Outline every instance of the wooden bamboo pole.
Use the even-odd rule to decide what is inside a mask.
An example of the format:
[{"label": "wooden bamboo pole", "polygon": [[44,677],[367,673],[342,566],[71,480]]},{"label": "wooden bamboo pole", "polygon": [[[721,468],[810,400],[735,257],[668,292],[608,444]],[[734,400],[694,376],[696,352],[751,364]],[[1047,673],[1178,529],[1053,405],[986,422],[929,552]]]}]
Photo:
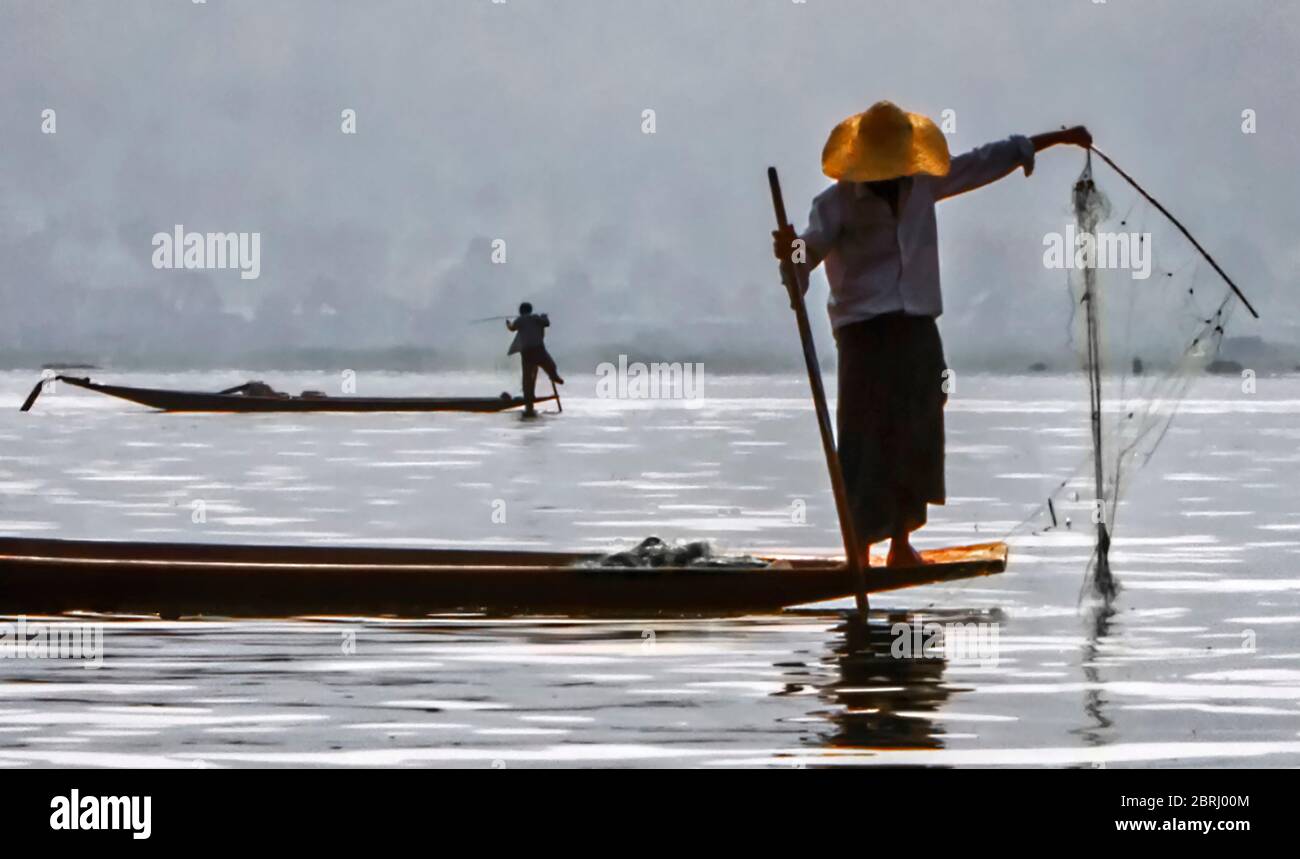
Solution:
[{"label": "wooden bamboo pole", "polygon": [[[802,268],[788,260],[782,260],[782,274],[796,318],[819,427],[822,445],[830,478],[849,570],[854,581],[856,605],[861,621],[865,624],[869,607],[865,577],[838,455],[819,364],[804,299],[805,275]],[[789,226],[777,172],[774,167],[768,167],[768,178],[778,229]]]}]

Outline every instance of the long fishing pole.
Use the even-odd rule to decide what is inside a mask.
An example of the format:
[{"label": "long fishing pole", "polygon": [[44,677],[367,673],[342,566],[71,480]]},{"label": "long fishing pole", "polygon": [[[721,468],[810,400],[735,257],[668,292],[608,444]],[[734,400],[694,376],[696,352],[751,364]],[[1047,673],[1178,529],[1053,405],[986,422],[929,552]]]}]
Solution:
[{"label": "long fishing pole", "polygon": [[[1108,531],[1104,474],[1103,439],[1101,424],[1102,396],[1101,356],[1095,268],[1089,265],[1083,271],[1087,340],[1087,369],[1090,400],[1090,428],[1093,446],[1094,497],[1098,507],[1095,512],[1097,530],[1096,561],[1093,580],[1094,590],[1109,603],[1117,591],[1109,562],[1110,535]],[[1091,151],[1087,155],[1083,174],[1075,186],[1073,198],[1076,220],[1094,239],[1097,226],[1097,215],[1088,205],[1090,193],[1095,191],[1092,170]]]},{"label": "long fishing pole", "polygon": [[1191,243],[1227,284],[1255,319],[1260,318],[1258,313],[1233,281],[1222,268],[1191,234],[1183,224],[1127,173],[1102,151],[1092,146],[1091,151],[1095,153],[1113,169],[1171,222]]},{"label": "long fishing pole", "polygon": [[[854,594],[859,618],[865,629],[869,607],[865,575],[845,485],[838,455],[814,342],[803,296],[806,289],[804,270],[792,262],[783,261],[781,270],[796,318],[820,432],[822,446],[828,469],[849,571],[855,589]],[[768,167],[769,185],[778,228],[789,226],[776,168]]]}]

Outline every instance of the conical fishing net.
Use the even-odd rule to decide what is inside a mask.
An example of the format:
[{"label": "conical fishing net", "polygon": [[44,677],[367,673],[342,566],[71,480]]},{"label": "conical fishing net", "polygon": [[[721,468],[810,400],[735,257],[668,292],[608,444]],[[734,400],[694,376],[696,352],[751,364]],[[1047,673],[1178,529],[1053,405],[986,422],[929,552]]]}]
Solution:
[{"label": "conical fishing net", "polygon": [[1178,224],[1110,162],[1095,176],[1091,151],[1072,192],[1073,220],[1061,238],[1061,267],[1065,268],[1072,311],[1068,335],[1087,381],[1090,452],[1086,460],[1051,490],[1042,509],[1027,522],[1040,531],[1060,527],[1067,517],[1096,526],[1097,541],[1089,568],[1088,588],[1095,597],[1108,600],[1118,591],[1109,556],[1111,539],[1123,526],[1122,504],[1127,488],[1160,446],[1190,386],[1217,358],[1226,327],[1239,300],[1226,277]]}]

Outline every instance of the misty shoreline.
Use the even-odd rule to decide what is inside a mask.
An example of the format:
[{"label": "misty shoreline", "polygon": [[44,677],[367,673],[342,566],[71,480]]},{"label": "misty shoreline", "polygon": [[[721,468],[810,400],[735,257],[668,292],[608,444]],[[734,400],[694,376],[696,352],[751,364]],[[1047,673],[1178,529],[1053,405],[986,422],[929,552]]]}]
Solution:
[{"label": "misty shoreline", "polygon": [[[315,372],[341,369],[402,373],[453,372],[514,372],[518,362],[500,350],[442,350],[412,345],[387,348],[347,349],[310,348],[180,352],[167,351],[0,349],[0,370],[32,370],[38,374],[45,367],[74,374],[88,372],[204,371],[238,369],[293,372]],[[803,371],[802,357],[797,349],[769,350],[701,349],[668,343],[653,349],[637,344],[553,348],[559,362],[580,372],[626,356],[627,362],[702,364],[706,372],[733,375],[774,375]],[[964,349],[949,349],[948,365],[958,371],[999,374],[1072,373],[1080,368],[1079,359],[1066,347],[1050,354],[1017,350],[1000,356],[966,354]],[[1300,352],[1255,338],[1228,338],[1218,359],[1226,365],[1221,372],[1235,372],[1234,364],[1261,374],[1276,375],[1300,372]],[[837,363],[832,342],[818,342],[822,370],[833,372]],[[1155,362],[1147,362],[1148,373],[1169,369]]]}]

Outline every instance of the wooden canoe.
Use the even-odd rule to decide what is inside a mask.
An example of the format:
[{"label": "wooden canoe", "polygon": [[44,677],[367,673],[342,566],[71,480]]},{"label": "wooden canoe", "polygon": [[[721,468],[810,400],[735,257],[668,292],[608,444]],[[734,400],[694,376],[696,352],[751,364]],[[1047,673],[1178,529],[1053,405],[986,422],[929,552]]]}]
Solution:
[{"label": "wooden canoe", "polygon": [[[73,386],[115,397],[152,408],[170,412],[224,412],[247,413],[303,412],[498,412],[525,406],[524,398],[504,394],[496,397],[462,398],[414,397],[255,396],[243,393],[206,392],[134,387],[96,383],[87,378],[59,375],[56,379]],[[28,411],[40,389],[39,384],[21,410]],[[534,398],[537,403],[553,400],[554,396]]]},{"label": "wooden canoe", "polygon": [[[79,611],[158,615],[169,617],[200,615],[281,617],[307,615],[415,616],[464,611],[511,615],[534,614],[581,616],[707,616],[778,611],[785,607],[852,595],[853,581],[844,563],[825,558],[784,558],[767,568],[593,568],[574,565],[599,556],[579,553],[342,547],[315,547],[86,541],[0,537],[0,614],[46,614]],[[868,589],[877,592],[994,574],[1005,570],[1008,549],[1003,542],[924,551],[925,566],[895,569],[873,566],[868,573]]]}]

